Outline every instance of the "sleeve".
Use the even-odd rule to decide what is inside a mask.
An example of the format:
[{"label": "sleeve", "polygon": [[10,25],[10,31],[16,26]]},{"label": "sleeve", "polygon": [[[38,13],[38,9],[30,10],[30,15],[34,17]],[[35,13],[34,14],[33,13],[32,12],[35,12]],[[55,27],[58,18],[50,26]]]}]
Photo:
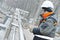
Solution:
[{"label": "sleeve", "polygon": [[33,30],[33,34],[35,34],[39,35],[40,33],[40,29],[38,28],[34,28]]}]

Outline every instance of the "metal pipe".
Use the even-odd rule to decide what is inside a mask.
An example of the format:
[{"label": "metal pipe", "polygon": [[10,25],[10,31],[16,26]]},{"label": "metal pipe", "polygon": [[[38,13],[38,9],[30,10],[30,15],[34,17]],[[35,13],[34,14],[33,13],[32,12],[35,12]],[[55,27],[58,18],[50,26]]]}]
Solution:
[{"label": "metal pipe", "polygon": [[[14,16],[15,14],[13,12],[12,16],[13,15],[11,18],[9,25],[5,26],[9,28],[6,29],[6,32],[4,36],[4,40],[8,40],[9,35],[11,30],[12,25],[10,24],[13,22]],[[7,22],[9,22],[8,20]]]},{"label": "metal pipe", "polygon": [[21,22],[22,24],[21,20],[21,16],[19,11],[20,10],[16,8],[16,12],[18,13],[18,22],[19,26],[20,36],[20,40],[24,40],[24,37],[22,27],[22,26]]},{"label": "metal pipe", "polygon": [[22,19],[21,21],[22,17],[20,14],[23,13],[24,14],[25,13],[29,13],[29,12],[16,8],[16,12],[18,15],[18,22],[19,28],[20,36],[20,40],[25,40],[23,31],[22,24]]}]

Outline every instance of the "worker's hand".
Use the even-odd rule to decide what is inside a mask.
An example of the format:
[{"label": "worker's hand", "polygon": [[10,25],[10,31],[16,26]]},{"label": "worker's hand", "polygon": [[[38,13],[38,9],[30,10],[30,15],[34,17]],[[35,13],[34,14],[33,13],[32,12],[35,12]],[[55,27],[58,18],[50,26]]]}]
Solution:
[{"label": "worker's hand", "polygon": [[57,24],[57,22],[55,22],[54,25],[55,27]]},{"label": "worker's hand", "polygon": [[29,30],[32,34],[34,26],[30,24],[29,26]]},{"label": "worker's hand", "polygon": [[30,23],[29,30],[32,34],[34,28],[37,28],[39,26],[31,25]]}]

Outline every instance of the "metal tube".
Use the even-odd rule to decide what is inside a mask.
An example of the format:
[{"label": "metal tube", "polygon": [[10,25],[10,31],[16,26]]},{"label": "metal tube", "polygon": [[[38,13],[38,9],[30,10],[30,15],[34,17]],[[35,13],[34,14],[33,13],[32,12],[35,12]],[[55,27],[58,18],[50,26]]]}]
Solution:
[{"label": "metal tube", "polygon": [[21,14],[20,16],[19,12],[20,14],[19,9],[16,9],[16,10],[18,14],[18,22],[19,26],[20,36],[20,40],[24,40],[24,37],[22,28],[21,19]]}]

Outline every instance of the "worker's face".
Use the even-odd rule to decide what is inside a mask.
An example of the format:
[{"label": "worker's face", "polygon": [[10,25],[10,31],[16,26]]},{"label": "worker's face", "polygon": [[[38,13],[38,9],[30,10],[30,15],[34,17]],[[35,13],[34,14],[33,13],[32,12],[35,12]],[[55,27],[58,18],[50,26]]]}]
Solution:
[{"label": "worker's face", "polygon": [[46,12],[46,9],[42,9],[43,12]]}]

